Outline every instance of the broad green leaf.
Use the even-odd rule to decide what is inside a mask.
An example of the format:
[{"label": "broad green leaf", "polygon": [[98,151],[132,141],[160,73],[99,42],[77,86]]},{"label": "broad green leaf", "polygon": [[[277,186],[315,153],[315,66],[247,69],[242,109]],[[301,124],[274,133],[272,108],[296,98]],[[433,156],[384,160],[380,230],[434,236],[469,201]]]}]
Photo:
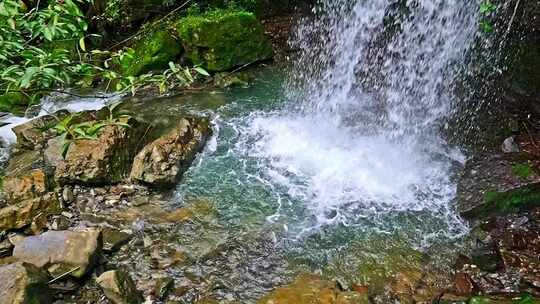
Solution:
[{"label": "broad green leaf", "polygon": [[198,67],[194,67],[194,70],[198,73],[204,76],[205,76],[209,77],[210,75],[204,68],[197,66]]}]

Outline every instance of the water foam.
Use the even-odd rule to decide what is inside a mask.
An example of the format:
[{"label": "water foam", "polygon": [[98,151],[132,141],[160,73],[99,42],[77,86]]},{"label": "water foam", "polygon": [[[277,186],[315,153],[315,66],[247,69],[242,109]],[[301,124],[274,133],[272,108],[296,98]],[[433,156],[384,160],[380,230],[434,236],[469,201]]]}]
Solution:
[{"label": "water foam", "polygon": [[[426,235],[446,235],[451,237],[462,234],[466,229],[450,205],[457,189],[451,177],[454,164],[465,161],[463,155],[446,144],[439,134],[440,127],[453,106],[452,85],[455,68],[460,63],[475,32],[476,4],[445,0],[420,0],[396,7],[394,1],[337,1],[321,1],[315,18],[300,26],[296,42],[302,53],[287,88],[291,102],[289,107],[277,113],[253,114],[240,132],[245,138],[235,147],[241,153],[258,160],[260,178],[283,189],[292,200],[300,201],[311,215],[311,220],[303,222],[306,230],[337,222],[347,225],[362,225],[367,222],[374,230],[395,231],[404,223],[388,223],[405,213],[418,217],[418,225],[431,221],[431,228],[409,227]],[[394,17],[389,30],[389,16]]]}]

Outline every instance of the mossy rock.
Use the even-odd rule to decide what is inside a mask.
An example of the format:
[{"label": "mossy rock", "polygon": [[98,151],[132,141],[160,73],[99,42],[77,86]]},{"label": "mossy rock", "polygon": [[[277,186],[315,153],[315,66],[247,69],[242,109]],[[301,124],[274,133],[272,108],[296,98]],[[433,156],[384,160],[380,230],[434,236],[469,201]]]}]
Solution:
[{"label": "mossy rock", "polygon": [[182,51],[182,44],[166,29],[161,29],[149,34],[147,34],[140,38],[128,51],[128,55],[123,57],[123,58],[120,62],[120,70],[124,76],[137,76],[153,70],[157,70],[166,68],[169,62],[175,60]]},{"label": "mossy rock", "polygon": [[8,92],[0,95],[0,112],[8,112],[16,114],[23,114],[28,105],[31,104],[31,99],[26,95],[22,93],[18,92]]},{"label": "mossy rock", "polygon": [[263,28],[253,13],[243,11],[223,10],[215,10],[199,16],[190,16],[180,19],[176,27],[186,51],[186,56],[195,65],[200,65],[210,71],[226,71],[235,67],[271,58],[273,54],[272,46],[269,40],[265,37]]}]

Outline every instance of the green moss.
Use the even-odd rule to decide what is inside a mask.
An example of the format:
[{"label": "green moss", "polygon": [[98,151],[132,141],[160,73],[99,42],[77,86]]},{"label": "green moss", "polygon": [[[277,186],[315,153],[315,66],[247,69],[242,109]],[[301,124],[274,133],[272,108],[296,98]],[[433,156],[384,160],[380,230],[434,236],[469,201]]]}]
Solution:
[{"label": "green moss", "polygon": [[120,71],[126,76],[135,76],[143,74],[153,70],[162,69],[167,67],[169,61],[174,61],[182,51],[182,46],[172,34],[166,29],[162,29],[146,35],[139,39],[132,47],[129,51],[129,56],[124,56],[120,63]]},{"label": "green moss", "polygon": [[512,173],[515,174],[515,175],[523,178],[526,179],[533,175],[534,173],[534,171],[532,169],[528,164],[522,163],[517,163],[519,164],[514,164],[512,167]]},{"label": "green moss", "polygon": [[508,213],[517,211],[540,205],[540,184],[534,184],[504,192],[489,191],[485,193],[484,198],[485,203],[481,208],[481,213]]},{"label": "green moss", "polygon": [[10,92],[0,95],[0,112],[8,112],[18,114],[23,114],[28,105],[31,104],[31,98],[24,94],[20,92]]},{"label": "green moss", "polygon": [[271,44],[264,34],[263,28],[253,13],[235,10],[215,10],[198,16],[188,16],[180,20],[176,27],[186,50],[186,57],[196,65],[200,65],[211,71],[224,71],[239,66],[262,60],[271,59],[273,52]]}]

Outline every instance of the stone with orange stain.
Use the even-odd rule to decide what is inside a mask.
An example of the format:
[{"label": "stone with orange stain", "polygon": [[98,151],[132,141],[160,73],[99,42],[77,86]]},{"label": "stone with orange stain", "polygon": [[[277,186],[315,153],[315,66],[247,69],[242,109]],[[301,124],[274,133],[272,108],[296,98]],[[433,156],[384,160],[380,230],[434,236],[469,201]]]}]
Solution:
[{"label": "stone with orange stain", "polygon": [[61,211],[61,206],[59,201],[54,193],[48,193],[40,197],[24,200],[0,209],[0,231],[14,229],[19,229],[31,224],[34,219],[39,216],[45,216],[60,213]]},{"label": "stone with orange stain", "polygon": [[335,282],[326,280],[317,275],[305,274],[300,276],[291,284],[277,289],[257,302],[260,304],[345,304],[364,304],[368,303],[367,294],[362,294],[352,291],[341,291]]},{"label": "stone with orange stain", "polygon": [[15,203],[27,199],[38,197],[51,190],[50,189],[48,181],[48,177],[44,169],[41,168],[42,159],[38,151],[29,151],[13,156],[5,170],[5,177],[3,183],[3,190],[8,196],[11,203]]}]

